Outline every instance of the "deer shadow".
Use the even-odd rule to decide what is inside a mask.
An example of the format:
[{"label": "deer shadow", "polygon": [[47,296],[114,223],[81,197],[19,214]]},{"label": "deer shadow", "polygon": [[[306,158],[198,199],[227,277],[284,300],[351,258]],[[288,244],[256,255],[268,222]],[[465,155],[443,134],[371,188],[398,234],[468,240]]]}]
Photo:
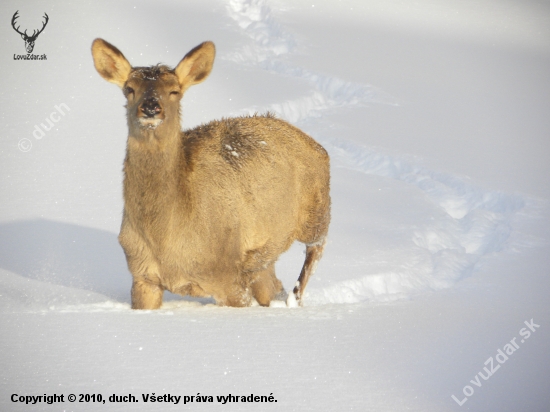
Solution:
[{"label": "deer shadow", "polygon": [[[129,302],[132,277],[128,270],[124,253],[118,242],[117,234],[103,230],[43,219],[37,219],[0,224],[0,267],[11,272],[26,278],[52,284],[94,292],[120,302]],[[184,297],[166,292],[163,301],[176,300],[184,300],[198,302],[202,304],[212,303],[213,299]]]},{"label": "deer shadow", "polygon": [[128,301],[131,284],[131,276],[128,271],[123,251],[118,243],[116,234],[107,231],[42,219],[26,221],[19,221],[0,225],[0,267],[27,278],[53,284],[92,291],[116,300]]}]

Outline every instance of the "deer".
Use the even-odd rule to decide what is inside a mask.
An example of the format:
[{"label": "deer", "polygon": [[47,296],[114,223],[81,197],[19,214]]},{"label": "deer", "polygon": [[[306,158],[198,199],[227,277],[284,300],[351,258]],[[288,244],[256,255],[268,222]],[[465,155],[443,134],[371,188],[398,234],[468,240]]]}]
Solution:
[{"label": "deer", "polygon": [[[189,51],[174,69],[161,64],[134,68],[116,47],[99,38],[93,41],[92,52],[95,67],[102,78],[120,87],[126,99],[128,134],[123,170],[123,195],[124,203],[119,240],[132,276],[131,309],[160,309],[165,290],[184,296],[214,299],[217,305],[230,307],[269,306],[275,301],[286,301],[286,306],[302,306],[305,288],[325,248],[330,218],[330,177],[329,156],[323,147],[303,131],[270,113],[224,118],[182,131],[180,101],[188,88],[204,81],[212,71],[215,54],[215,45],[208,40]],[[295,241],[303,242],[306,247],[304,264],[291,294],[287,293],[275,273],[275,262]]]},{"label": "deer", "polygon": [[30,36],[27,35],[27,29],[23,32],[19,31],[19,26],[15,27],[16,21],[18,17],[18,10],[13,15],[11,23],[14,30],[19,33],[25,42],[25,47],[28,54],[32,53],[34,48],[35,42],[39,34],[43,31],[47,24],[49,20],[48,14],[44,13],[45,20],[41,29],[37,30],[33,30],[33,34]]}]

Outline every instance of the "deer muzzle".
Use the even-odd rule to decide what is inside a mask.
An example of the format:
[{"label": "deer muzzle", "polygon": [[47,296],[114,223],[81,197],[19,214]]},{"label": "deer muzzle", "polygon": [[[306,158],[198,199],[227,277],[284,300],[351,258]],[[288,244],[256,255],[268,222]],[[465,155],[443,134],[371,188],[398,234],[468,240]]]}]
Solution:
[{"label": "deer muzzle", "polygon": [[138,107],[138,115],[139,123],[143,126],[149,128],[155,128],[162,123],[164,118],[164,114],[161,106],[159,100],[155,97],[146,97]]}]

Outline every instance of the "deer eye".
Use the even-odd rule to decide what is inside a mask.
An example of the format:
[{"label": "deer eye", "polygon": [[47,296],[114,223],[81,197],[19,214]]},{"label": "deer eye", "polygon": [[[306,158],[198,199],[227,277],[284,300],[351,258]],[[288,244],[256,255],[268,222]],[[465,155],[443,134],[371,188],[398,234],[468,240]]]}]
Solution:
[{"label": "deer eye", "polygon": [[171,97],[172,95],[176,96],[179,95],[179,91],[171,91],[170,93]]},{"label": "deer eye", "polygon": [[131,94],[135,94],[135,93],[134,89],[130,87],[126,87],[125,90],[125,94],[127,95]]}]

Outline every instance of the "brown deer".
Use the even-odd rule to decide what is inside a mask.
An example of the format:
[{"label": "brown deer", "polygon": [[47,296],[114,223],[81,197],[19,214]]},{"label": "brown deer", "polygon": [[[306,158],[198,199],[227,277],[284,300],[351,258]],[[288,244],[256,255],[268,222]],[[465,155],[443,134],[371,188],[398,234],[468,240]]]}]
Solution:
[{"label": "brown deer", "polygon": [[294,300],[301,305],[306,285],[324,249],[330,218],[329,175],[329,158],[322,146],[300,130],[270,114],[239,117],[213,121],[190,130],[180,131],[180,100],[188,88],[205,80],[211,72],[215,55],[213,42],[204,42],[187,53],[174,70],[162,65],[134,68],[117,48],[101,39],[96,39],[91,46],[95,67],[104,79],[121,87],[127,100],[127,119],[129,130],[124,168],[124,209],[119,241],[124,250],[133,280],[131,295],[133,309],[155,309],[161,307],[164,290],[183,295],[214,298],[218,304],[239,307],[252,305],[255,301],[267,307],[273,299],[284,299],[287,295],[275,274],[274,265],[279,256],[296,240],[306,244],[306,258],[294,290],[288,297],[287,305]]}]

